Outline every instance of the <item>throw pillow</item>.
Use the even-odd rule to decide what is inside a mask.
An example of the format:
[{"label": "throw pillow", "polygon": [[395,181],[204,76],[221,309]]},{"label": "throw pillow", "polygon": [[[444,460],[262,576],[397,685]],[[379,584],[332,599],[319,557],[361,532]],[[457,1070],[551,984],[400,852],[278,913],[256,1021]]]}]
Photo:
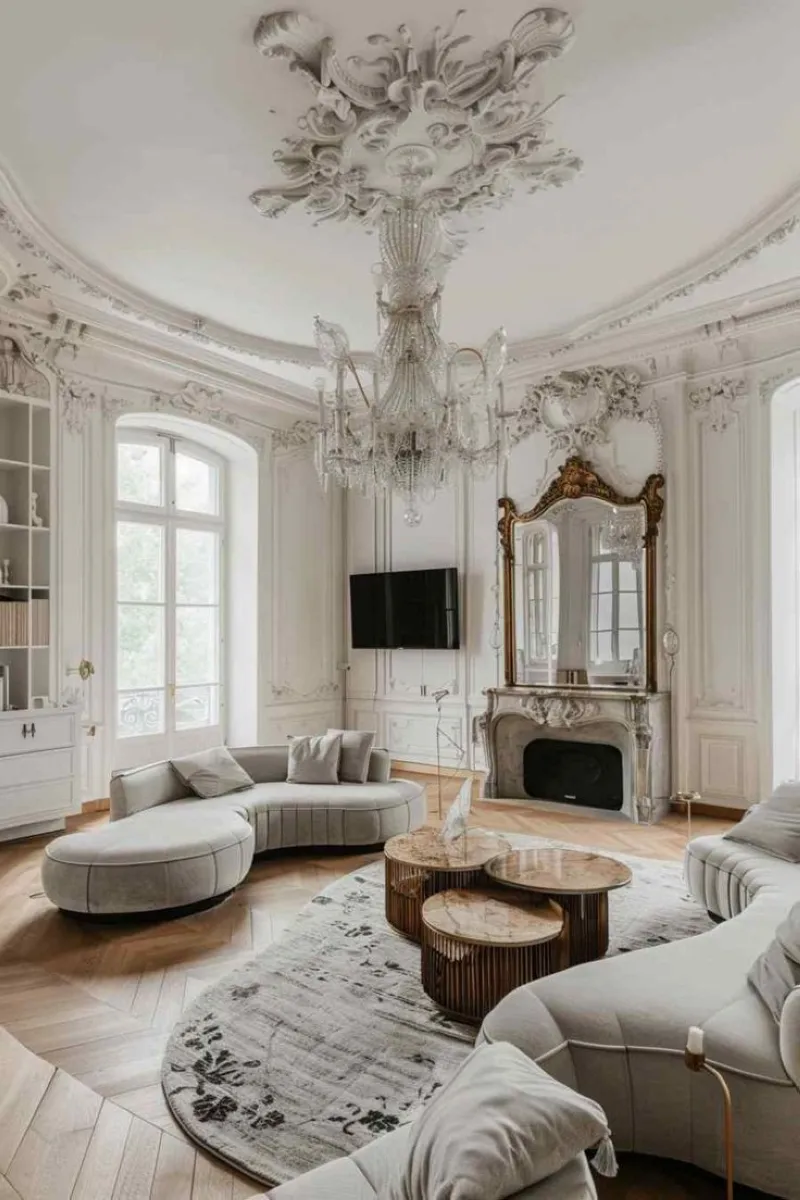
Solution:
[{"label": "throw pillow", "polygon": [[800,812],[800,780],[786,780],[775,788],[766,803],[771,808],[779,809],[785,812]]},{"label": "throw pillow", "polygon": [[243,790],[253,786],[254,781],[232,756],[226,747],[221,746],[177,759],[171,760],[171,766],[182,781],[200,798],[212,798]]},{"label": "throw pillow", "polygon": [[752,966],[748,974],[748,980],[772,1014],[776,1022],[780,1024],[783,1007],[790,993],[800,986],[800,901],[793,906],[788,915],[776,930],[775,938]]},{"label": "throw pillow", "polygon": [[375,732],[328,729],[327,736],[341,736],[341,756],[339,766],[339,782],[367,783],[371,753],[375,739]]},{"label": "throw pillow", "polygon": [[722,836],[726,839],[756,847],[775,857],[796,863],[800,862],[800,808],[793,810],[774,804],[771,799],[750,809],[739,823]]},{"label": "throw pillow", "polygon": [[299,784],[338,784],[339,779],[338,775],[342,741],[340,734],[322,736],[290,737],[289,748],[287,782]]},{"label": "throw pillow", "polygon": [[482,1044],[472,1053],[411,1126],[406,1160],[397,1164],[384,1200],[502,1200],[556,1173],[580,1153],[601,1142],[603,1174],[617,1173],[605,1114],[598,1104],[554,1080],[517,1048],[508,1043]]}]

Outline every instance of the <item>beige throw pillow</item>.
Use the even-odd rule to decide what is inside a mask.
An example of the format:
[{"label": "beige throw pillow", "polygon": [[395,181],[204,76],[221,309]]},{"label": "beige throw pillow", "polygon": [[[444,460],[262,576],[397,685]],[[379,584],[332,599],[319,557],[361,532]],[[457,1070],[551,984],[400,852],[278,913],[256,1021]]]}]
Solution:
[{"label": "beige throw pillow", "polygon": [[780,797],[776,797],[755,806],[748,811],[739,823],[723,835],[724,839],[753,846],[773,856],[794,863],[800,863],[800,808],[783,807]]},{"label": "beige throw pillow", "polygon": [[289,737],[289,748],[287,782],[299,784],[338,784],[339,780],[338,774],[342,743],[341,734],[319,736]]},{"label": "beige throw pillow", "polygon": [[172,760],[170,765],[182,781],[200,798],[212,798],[243,790],[253,786],[254,780],[237,762],[226,747],[222,746]]},{"label": "beige throw pillow", "polygon": [[602,1151],[593,1165],[604,1174],[616,1174],[616,1164],[603,1108],[553,1079],[517,1048],[507,1043],[479,1045],[411,1125],[406,1159],[399,1162],[387,1189],[379,1194],[385,1200],[502,1200],[554,1174],[579,1154],[599,1144]]},{"label": "beige throw pillow", "polygon": [[370,731],[359,731],[328,729],[327,736],[341,736],[341,754],[339,766],[339,781],[363,784],[367,782],[370,762],[370,758],[375,739],[375,733]]}]

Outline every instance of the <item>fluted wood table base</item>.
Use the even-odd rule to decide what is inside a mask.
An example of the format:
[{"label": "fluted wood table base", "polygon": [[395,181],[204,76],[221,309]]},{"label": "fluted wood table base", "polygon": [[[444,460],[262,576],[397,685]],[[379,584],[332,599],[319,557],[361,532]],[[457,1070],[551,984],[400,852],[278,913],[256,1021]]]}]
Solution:
[{"label": "fluted wood table base", "polygon": [[506,995],[517,987],[565,968],[568,964],[568,921],[556,902],[520,897],[518,901],[507,892],[503,894],[483,888],[467,892],[450,890],[437,894],[425,903],[422,912],[421,981],[426,994],[445,1012],[460,1019],[478,1023]]}]

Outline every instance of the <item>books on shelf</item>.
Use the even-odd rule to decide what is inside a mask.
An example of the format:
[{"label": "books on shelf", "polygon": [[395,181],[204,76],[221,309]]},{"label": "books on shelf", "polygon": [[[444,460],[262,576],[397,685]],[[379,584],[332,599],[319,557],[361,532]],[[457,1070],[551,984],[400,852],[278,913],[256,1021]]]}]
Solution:
[{"label": "books on shelf", "polygon": [[7,647],[48,646],[49,642],[49,599],[32,599],[28,600],[0,600],[0,646]]}]

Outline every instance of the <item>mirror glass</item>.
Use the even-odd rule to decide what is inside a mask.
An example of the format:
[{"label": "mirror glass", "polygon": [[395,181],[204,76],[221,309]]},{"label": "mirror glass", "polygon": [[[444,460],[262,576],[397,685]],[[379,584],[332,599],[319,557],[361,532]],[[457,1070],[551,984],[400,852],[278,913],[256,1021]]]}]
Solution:
[{"label": "mirror glass", "polygon": [[537,685],[575,684],[642,688],[645,683],[646,610],[644,538],[647,518],[643,504],[619,506],[591,497],[560,500],[536,520],[515,523],[513,530],[515,639],[516,645],[515,683]]}]

